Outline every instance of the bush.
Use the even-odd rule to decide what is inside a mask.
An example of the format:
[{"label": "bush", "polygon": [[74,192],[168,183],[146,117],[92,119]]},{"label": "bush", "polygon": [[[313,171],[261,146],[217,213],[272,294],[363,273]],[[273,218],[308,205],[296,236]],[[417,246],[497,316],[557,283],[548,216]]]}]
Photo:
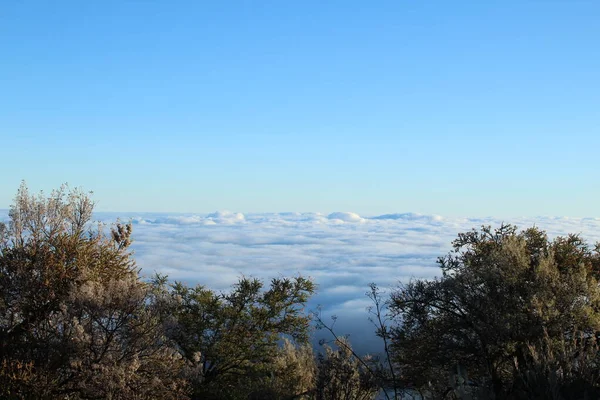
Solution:
[{"label": "bush", "polygon": [[341,400],[345,399],[362,400],[374,399],[378,391],[378,387],[371,372],[365,368],[363,363],[355,356],[349,341],[343,337],[336,340],[337,350],[325,345],[325,354],[321,354],[318,359],[318,372],[316,388],[316,400]]},{"label": "bush", "polygon": [[[391,309],[398,321],[392,335],[395,360],[401,367],[403,381],[434,394],[475,386],[480,393],[492,393],[495,398],[507,398],[521,394],[522,398],[534,398],[536,387],[552,383],[565,399],[578,398],[569,390],[575,382],[588,388],[587,395],[593,395],[598,387],[598,352],[593,344],[600,327],[600,292],[597,280],[599,263],[598,246],[593,250],[576,235],[549,240],[544,232],[534,228],[519,232],[514,226],[505,225],[496,230],[484,226],[483,230],[460,234],[454,244],[454,251],[439,260],[443,273],[442,277],[431,281],[415,280],[401,287],[392,295]],[[574,341],[578,342],[576,351],[570,347]]]},{"label": "bush", "polygon": [[181,398],[185,384],[176,378],[182,363],[163,335],[161,323],[149,303],[152,295],[150,286],[140,281],[137,269],[129,251],[131,225],[116,224],[107,236],[103,225],[93,226],[91,222],[93,203],[85,193],[64,187],[48,196],[31,196],[23,183],[9,212],[10,224],[0,224],[0,390],[1,398]]}]

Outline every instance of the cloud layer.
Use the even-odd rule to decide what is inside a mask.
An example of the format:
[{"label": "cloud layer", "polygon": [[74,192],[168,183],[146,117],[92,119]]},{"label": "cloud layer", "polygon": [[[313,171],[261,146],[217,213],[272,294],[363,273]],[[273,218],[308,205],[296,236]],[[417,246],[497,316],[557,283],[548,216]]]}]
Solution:
[{"label": "cloud layer", "polygon": [[[503,221],[495,218],[444,218],[439,216],[408,213],[365,217],[349,212],[337,212],[327,215],[316,213],[299,213],[243,214],[223,211],[205,214],[97,213],[96,218],[108,222],[119,219],[133,221],[135,257],[144,274],[151,275],[154,271],[168,274],[171,279],[194,284],[198,283],[217,290],[225,290],[242,275],[261,278],[267,280],[273,277],[301,275],[313,278],[318,285],[318,292],[311,302],[311,309],[321,304],[324,316],[336,314],[338,318],[337,327],[341,333],[350,333],[368,347],[368,343],[363,338],[372,336],[365,309],[369,304],[365,296],[369,283],[374,282],[384,289],[394,288],[399,282],[415,278],[431,278],[440,274],[435,260],[450,250],[450,244],[457,234],[482,225],[498,226],[503,222],[509,222],[524,228],[535,225],[547,231],[551,237],[569,233],[579,233],[592,242],[600,240],[600,218],[576,218],[556,217],[518,218]],[[0,217],[7,218],[5,212]]]},{"label": "cloud layer", "polygon": [[318,292],[311,302],[311,309],[321,305],[323,316],[338,315],[337,329],[356,338],[358,348],[371,349],[376,347],[365,309],[370,303],[365,296],[369,283],[374,282],[384,289],[390,290],[400,282],[415,278],[432,278],[440,273],[435,260],[450,250],[451,242],[457,234],[482,225],[498,226],[503,222],[510,222],[524,228],[534,225],[546,230],[550,236],[579,232],[590,241],[600,240],[600,218],[570,218],[562,217],[516,218],[509,221],[492,218],[444,218],[440,216],[409,213],[365,217],[349,212],[337,212],[326,215],[317,213],[301,213],[243,214],[227,212],[219,212],[207,215],[99,214],[105,220],[132,218],[134,225],[134,247],[138,264],[147,275],[157,271],[168,274],[172,279],[201,284],[224,291],[242,275],[257,277],[267,280],[277,276],[290,276],[300,274],[313,278],[318,285]]}]

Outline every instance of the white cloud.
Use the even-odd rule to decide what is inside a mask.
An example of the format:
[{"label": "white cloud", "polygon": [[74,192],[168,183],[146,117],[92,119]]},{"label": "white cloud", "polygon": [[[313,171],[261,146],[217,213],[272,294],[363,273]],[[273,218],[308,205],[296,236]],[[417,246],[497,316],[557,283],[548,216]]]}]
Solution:
[{"label": "white cloud", "polygon": [[358,215],[358,214],[350,212],[335,212],[328,215],[328,219],[337,222],[335,223],[344,222],[362,222],[365,220]]},{"label": "white cloud", "polygon": [[240,213],[234,213],[227,211],[218,211],[208,215],[206,219],[210,219],[213,222],[219,224],[231,224],[244,222],[245,218],[244,214]]}]

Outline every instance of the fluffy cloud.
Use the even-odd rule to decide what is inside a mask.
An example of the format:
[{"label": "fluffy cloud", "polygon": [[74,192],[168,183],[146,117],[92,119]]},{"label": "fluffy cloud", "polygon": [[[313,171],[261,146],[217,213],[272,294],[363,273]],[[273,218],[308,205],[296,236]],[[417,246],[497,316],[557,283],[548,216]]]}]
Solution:
[{"label": "fluffy cloud", "polygon": [[365,220],[358,215],[358,214],[350,212],[335,212],[328,215],[328,219],[337,222],[335,223],[344,222],[362,222]]},{"label": "fluffy cloud", "polygon": [[[550,236],[579,233],[592,242],[600,240],[600,218],[539,217],[504,220],[493,218],[447,218],[409,213],[364,217],[354,213],[340,212],[327,215],[316,213],[290,213],[244,214],[225,212],[205,214],[98,213],[95,217],[108,223],[119,219],[134,221],[134,243],[135,257],[144,274],[149,275],[156,271],[168,274],[172,279],[194,284],[199,283],[218,290],[225,290],[241,276],[253,276],[267,280],[277,276],[291,276],[299,274],[313,278],[318,285],[318,292],[309,305],[314,310],[320,304],[323,316],[338,315],[336,326],[341,333],[350,333],[365,346],[372,346],[374,341],[364,342],[372,330],[365,311],[368,301],[365,296],[369,283],[375,282],[382,288],[390,290],[400,282],[415,278],[432,278],[440,273],[435,259],[450,250],[452,241],[458,233],[483,225],[499,226],[502,222],[510,222],[524,228],[535,225],[547,231]],[[0,217],[6,219],[6,211]]]}]

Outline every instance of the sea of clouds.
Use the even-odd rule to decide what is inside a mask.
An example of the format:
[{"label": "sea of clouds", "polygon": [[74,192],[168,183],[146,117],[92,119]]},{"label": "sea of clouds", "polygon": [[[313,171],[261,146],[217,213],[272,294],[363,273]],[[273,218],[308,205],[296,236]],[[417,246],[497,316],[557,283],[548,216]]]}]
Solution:
[{"label": "sea of clouds", "polygon": [[435,260],[448,252],[456,235],[482,225],[499,226],[502,222],[511,223],[523,228],[535,225],[547,231],[550,237],[572,233],[579,233],[591,242],[600,241],[600,218],[539,217],[506,219],[488,218],[447,218],[439,216],[408,213],[365,217],[352,212],[318,213],[281,213],[247,214],[227,212],[217,212],[210,214],[162,214],[134,213],[96,213],[95,218],[110,223],[118,219],[134,223],[133,248],[138,266],[147,277],[158,271],[171,279],[193,284],[201,284],[213,289],[225,291],[242,276],[257,277],[267,281],[272,277],[302,275],[313,279],[318,284],[318,291],[309,303],[309,309],[315,310],[320,304],[324,318],[337,315],[336,329],[338,333],[349,334],[355,346],[362,351],[376,349],[376,343],[366,310],[370,303],[365,294],[372,281],[388,292],[402,282],[415,278],[432,278],[441,274]]},{"label": "sea of clouds", "polygon": [[319,286],[308,307],[314,310],[320,305],[322,315],[327,321],[332,314],[337,316],[336,329],[338,333],[349,334],[356,348],[363,351],[378,349],[366,309],[371,303],[365,295],[372,281],[388,292],[402,282],[415,278],[432,278],[440,274],[436,259],[451,250],[451,243],[457,234],[484,225],[499,226],[502,222],[512,223],[524,228],[535,225],[547,231],[551,237],[571,233],[579,233],[592,242],[600,240],[600,218],[572,218],[558,217],[518,218],[507,220],[492,218],[445,218],[440,216],[409,213],[364,217],[352,212],[246,214],[226,212],[218,212],[210,214],[97,214],[102,220],[109,221],[119,218],[132,221],[134,225],[134,249],[137,262],[144,274],[165,273],[172,279],[194,284],[198,283],[217,290],[226,290],[242,276],[257,277],[268,281],[271,277],[301,275],[312,278]]}]

